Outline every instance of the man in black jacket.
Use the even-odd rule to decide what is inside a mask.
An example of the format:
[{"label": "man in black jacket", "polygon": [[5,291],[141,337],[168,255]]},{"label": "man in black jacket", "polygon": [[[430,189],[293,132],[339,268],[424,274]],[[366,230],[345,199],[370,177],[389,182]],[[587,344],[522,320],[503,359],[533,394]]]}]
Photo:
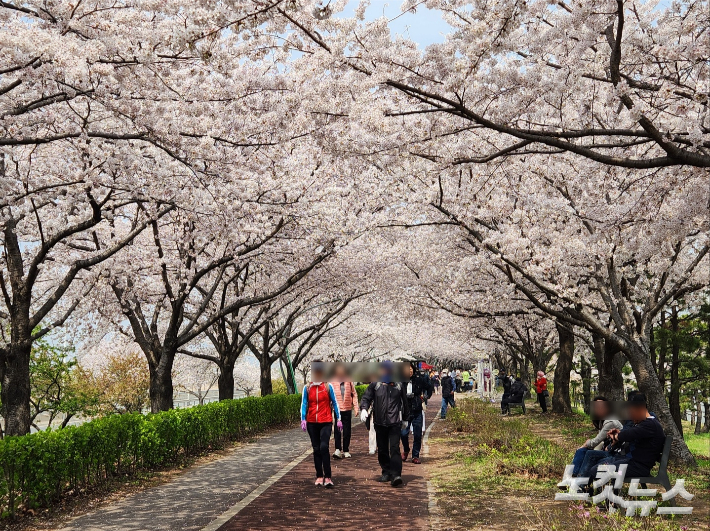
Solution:
[{"label": "man in black jacket", "polygon": [[454,390],[455,383],[453,378],[449,374],[447,369],[443,369],[441,372],[441,379],[442,401],[440,416],[441,419],[445,420],[448,406],[455,407]]},{"label": "man in black jacket", "polygon": [[401,430],[408,424],[406,420],[409,416],[409,409],[402,383],[392,381],[393,368],[391,364],[384,364],[382,382],[370,383],[361,400],[361,419],[364,423],[369,415],[368,411],[372,405],[372,420],[376,432],[378,460],[383,474],[376,480],[382,482],[390,482],[394,488],[404,483],[401,477],[402,465],[402,457],[400,453],[400,442]]},{"label": "man in black jacket", "polygon": [[406,370],[408,370],[409,382],[404,384],[409,410],[408,423],[406,428],[402,430],[401,437],[403,449],[402,460],[406,461],[410,450],[409,441],[409,432],[413,431],[412,463],[420,465],[421,461],[419,457],[422,443],[423,419],[423,405],[430,398],[433,393],[433,385],[429,379],[428,375],[420,373],[417,369],[416,365],[413,361]]},{"label": "man in black jacket", "polygon": [[516,377],[515,381],[511,386],[509,396],[501,400],[501,406],[502,414],[506,414],[510,412],[508,404],[513,403],[519,403],[523,401],[525,392],[525,386],[523,385],[520,377]]}]

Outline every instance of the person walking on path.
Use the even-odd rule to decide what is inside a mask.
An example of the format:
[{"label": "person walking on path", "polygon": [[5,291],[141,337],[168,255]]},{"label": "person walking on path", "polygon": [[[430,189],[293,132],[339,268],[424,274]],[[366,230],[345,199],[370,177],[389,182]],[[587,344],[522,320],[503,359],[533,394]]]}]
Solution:
[{"label": "person walking on path", "polygon": [[336,366],[335,379],[331,383],[335,391],[335,395],[342,422],[342,430],[336,426],[334,431],[335,449],[333,457],[337,459],[346,458],[350,458],[351,454],[349,453],[351,437],[351,429],[353,409],[355,416],[359,416],[358,398],[354,383],[349,378],[346,373],[345,368],[341,365]]},{"label": "person walking on path", "polygon": [[547,397],[549,394],[547,390],[547,381],[543,371],[537,371],[537,378],[535,382],[535,385],[537,396],[538,401],[541,407],[543,413],[547,413]]},{"label": "person walking on path", "polygon": [[311,442],[316,473],[315,486],[333,487],[329,448],[329,444],[333,421],[333,412],[335,415],[337,428],[342,430],[343,426],[334,389],[331,384],[323,381],[324,373],[321,361],[313,361],[311,371],[313,380],[303,388],[301,411],[301,428],[308,432]]},{"label": "person walking on path", "polygon": [[403,450],[402,457],[403,462],[406,462],[410,450],[409,439],[409,433],[413,431],[412,464],[421,464],[420,453],[422,443],[424,412],[424,405],[428,399],[432,396],[434,387],[427,375],[417,371],[414,363],[410,363],[408,369],[409,382],[406,383],[406,397],[409,407],[409,415],[407,425],[401,432],[401,438]]},{"label": "person walking on path", "polygon": [[472,390],[472,385],[470,388],[469,386],[470,374],[468,370],[464,370],[461,374],[461,376],[463,384],[462,391],[466,392]]},{"label": "person walking on path", "polygon": [[409,416],[409,406],[401,383],[392,381],[393,367],[391,363],[384,363],[382,381],[370,384],[364,394],[360,403],[361,417],[362,422],[366,422],[369,415],[369,410],[372,405],[372,422],[375,427],[377,442],[378,461],[382,472],[377,481],[382,482],[389,482],[394,488],[404,484],[401,477],[402,465],[402,459],[400,453],[400,443],[401,431],[407,424],[406,420]]},{"label": "person walking on path", "polygon": [[434,394],[437,395],[439,394],[440,384],[441,384],[440,379],[439,373],[438,372],[434,372],[431,378],[432,381],[434,386]]},{"label": "person walking on path", "polygon": [[449,376],[447,369],[443,369],[441,373],[441,386],[442,402],[440,416],[441,419],[445,419],[448,407],[455,407],[454,390],[455,384],[453,378]]}]

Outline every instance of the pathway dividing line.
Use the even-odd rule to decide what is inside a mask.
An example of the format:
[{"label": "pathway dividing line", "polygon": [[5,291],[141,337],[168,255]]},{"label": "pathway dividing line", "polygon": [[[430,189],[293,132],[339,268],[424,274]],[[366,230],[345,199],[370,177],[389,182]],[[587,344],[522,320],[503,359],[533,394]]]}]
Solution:
[{"label": "pathway dividing line", "polygon": [[208,525],[201,529],[201,531],[216,531],[235,516],[269,488],[299,464],[306,458],[312,455],[313,450],[310,448],[293,460],[257,487],[250,493],[236,504],[223,513]]}]

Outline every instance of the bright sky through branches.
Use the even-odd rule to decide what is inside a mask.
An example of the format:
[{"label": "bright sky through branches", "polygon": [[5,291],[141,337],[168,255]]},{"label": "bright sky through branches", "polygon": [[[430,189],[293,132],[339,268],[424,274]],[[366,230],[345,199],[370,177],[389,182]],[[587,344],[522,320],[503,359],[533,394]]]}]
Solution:
[{"label": "bright sky through branches", "polygon": [[[390,20],[389,26],[393,36],[401,35],[416,42],[422,49],[431,44],[445,41],[445,34],[452,30],[443,20],[439,11],[427,9],[423,6],[417,7],[416,12],[410,11],[402,14],[401,7],[401,2],[397,0],[388,1],[374,0],[366,10],[366,19],[371,21],[383,16]],[[352,17],[359,2],[351,1],[342,13],[337,14],[338,17]]]}]

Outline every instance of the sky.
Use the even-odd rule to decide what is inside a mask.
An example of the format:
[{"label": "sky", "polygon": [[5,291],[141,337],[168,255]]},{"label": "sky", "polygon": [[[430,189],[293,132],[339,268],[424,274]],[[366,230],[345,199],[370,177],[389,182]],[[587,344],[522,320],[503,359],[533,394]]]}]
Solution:
[{"label": "sky", "polygon": [[[402,35],[418,43],[419,47],[423,49],[430,44],[444,41],[444,35],[452,29],[442,20],[440,12],[426,9],[422,6],[417,8],[416,13],[408,12],[403,14],[400,8],[402,0],[372,0],[366,12],[366,20],[374,20],[385,15],[391,21],[389,25],[393,35]],[[358,4],[357,0],[351,0],[350,4],[338,17],[349,17],[353,15]]]},{"label": "sky", "polygon": [[[444,42],[444,35],[451,31],[451,27],[446,24],[441,17],[441,12],[427,9],[422,6],[417,8],[416,13],[409,12],[402,14],[400,7],[403,0],[372,0],[366,12],[366,20],[374,20],[384,15],[391,21],[389,25],[393,35],[402,35],[418,43],[420,50],[431,44]],[[351,0],[345,10],[336,16],[345,17],[352,16],[358,4],[358,0]],[[672,0],[659,0],[655,9],[660,11],[669,7]]]}]

